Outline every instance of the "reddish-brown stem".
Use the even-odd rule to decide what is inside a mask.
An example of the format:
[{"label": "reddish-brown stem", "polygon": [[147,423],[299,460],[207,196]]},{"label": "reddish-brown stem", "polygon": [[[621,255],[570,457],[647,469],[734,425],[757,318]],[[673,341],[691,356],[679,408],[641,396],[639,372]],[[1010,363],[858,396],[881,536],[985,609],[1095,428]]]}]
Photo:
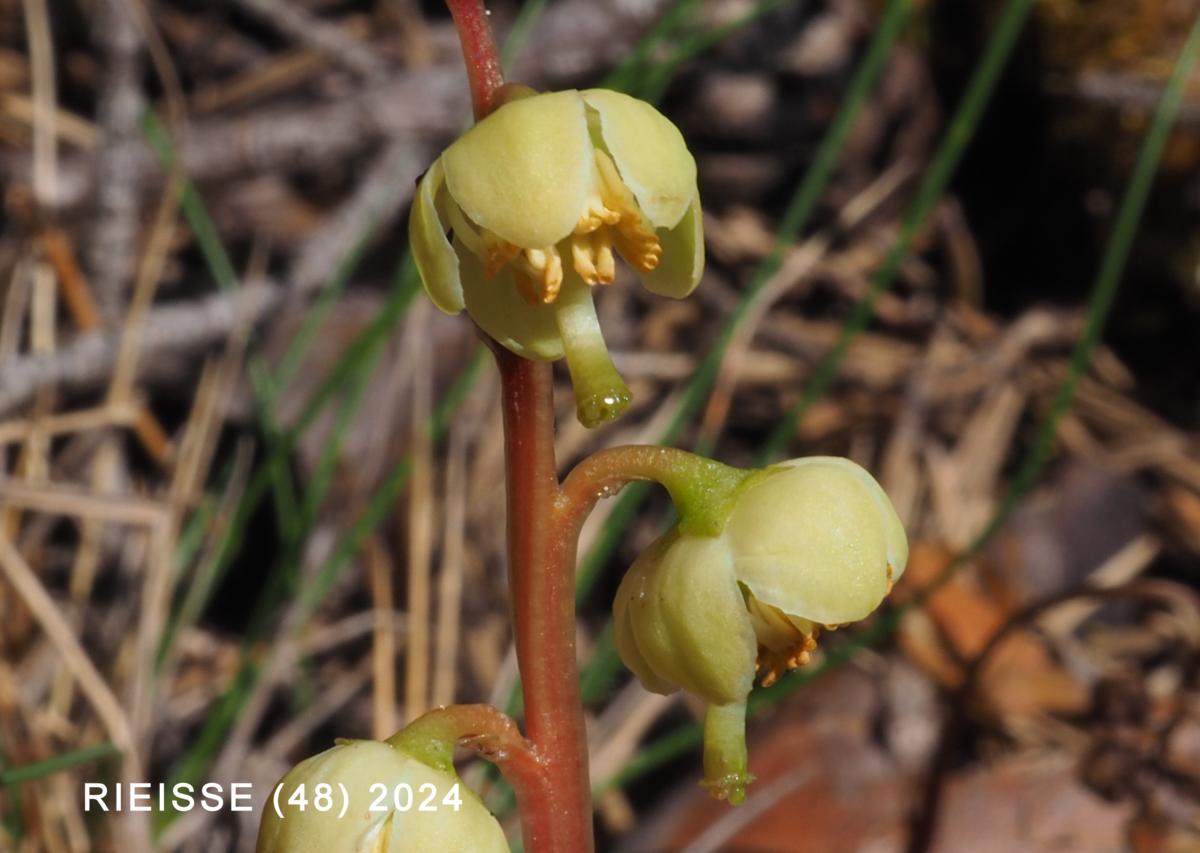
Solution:
[{"label": "reddish-brown stem", "polygon": [[593,849],[593,842],[585,731],[576,655],[574,595],[574,569],[577,531],[555,521],[559,491],[554,458],[554,417],[551,368],[548,363],[528,361],[495,344],[493,348],[501,377],[506,451],[509,555],[509,569],[516,650],[523,687],[527,736],[544,766],[549,786],[535,802],[523,804],[525,847],[532,853],[585,853]]},{"label": "reddish-brown stem", "polygon": [[[531,853],[591,853],[593,842],[586,739],[575,649],[574,570],[577,534],[554,520],[559,491],[554,458],[554,415],[550,364],[526,360],[491,342],[501,377],[506,456],[509,569],[515,643],[523,686],[528,753],[535,758],[530,777],[519,791],[525,849]],[[477,121],[499,105],[503,80],[500,62],[482,0],[446,0],[460,36]]]},{"label": "reddish-brown stem", "polygon": [[471,93],[475,117],[477,121],[487,116],[495,106],[493,102],[495,93],[504,84],[500,59],[492,34],[483,0],[445,0],[459,33]]}]

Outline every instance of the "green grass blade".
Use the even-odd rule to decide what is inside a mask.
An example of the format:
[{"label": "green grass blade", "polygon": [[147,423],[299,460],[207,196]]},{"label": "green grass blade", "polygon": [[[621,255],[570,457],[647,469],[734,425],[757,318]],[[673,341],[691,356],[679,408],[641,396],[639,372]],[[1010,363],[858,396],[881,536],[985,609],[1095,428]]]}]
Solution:
[{"label": "green grass blade", "polygon": [[[410,284],[403,283],[393,289],[386,303],[367,326],[351,341],[324,379],[312,393],[295,422],[268,447],[266,458],[251,477],[225,532],[216,548],[212,576],[207,586],[209,590],[217,588],[239,550],[244,539],[250,521],[275,481],[278,469],[286,469],[289,457],[301,436],[330,401],[336,397],[383,345],[394,326],[405,313],[418,289]],[[202,611],[205,601],[200,601],[196,612]]]},{"label": "green grass blade", "polygon": [[852,342],[869,325],[877,299],[894,284],[903,262],[910,252],[916,234],[943,193],[976,131],[980,120],[1025,23],[1034,0],[1012,0],[1006,7],[972,75],[959,106],[917,191],[915,198],[902,223],[900,231],[883,264],[873,277],[869,291],[844,324],[836,344],[815,369],[801,396],[785,415],[758,452],[756,462],[761,465],[779,456],[787,447],[801,418],[833,381]]},{"label": "green grass blade", "polygon": [[[406,454],[393,468],[383,483],[316,573],[313,581],[300,590],[296,605],[300,614],[296,630],[302,629],[349,562],[359,551],[367,536],[372,533],[391,510],[411,475],[411,458]],[[185,781],[195,783],[201,779],[213,756],[219,749],[260,675],[258,664],[252,655],[244,653],[241,666],[231,686],[219,700],[172,775],[172,782]],[[435,442],[445,433],[455,412],[476,382],[486,359],[486,350],[480,346],[431,416],[428,427]],[[160,830],[173,819],[174,815],[163,815],[157,825]]]},{"label": "green grass blade", "polygon": [[[356,521],[350,528],[319,570],[313,582],[302,591],[299,605],[303,613],[310,616],[352,557],[357,554],[366,538],[379,524],[396,502],[411,473],[411,458],[406,456],[393,470]],[[476,383],[486,361],[486,348],[478,347],[431,417],[428,428],[433,441],[439,440],[446,432],[455,413]]]},{"label": "green grass blade", "polygon": [[272,378],[273,391],[272,402],[281,390],[287,387],[299,369],[312,343],[336,301],[344,292],[350,280],[357,269],[377,229],[377,223],[371,222],[361,233],[350,250],[340,260],[336,271],[321,288],[313,305],[306,313],[299,328],[293,336],[278,364]]},{"label": "green grass blade", "polygon": [[623,664],[617,652],[613,638],[613,624],[610,617],[597,636],[591,653],[581,673],[581,693],[584,704],[589,705],[599,702],[609,695],[615,682],[623,669]]},{"label": "green grass blade", "polygon": [[666,58],[649,69],[639,89],[640,96],[653,103],[661,99],[670,85],[679,69],[684,63],[718,45],[734,33],[794,0],[762,0],[738,17],[719,26],[683,37]]},{"label": "green grass blade", "polygon": [[545,8],[547,0],[525,0],[501,48],[501,64],[507,76],[513,63],[519,57],[527,43],[537,22]]},{"label": "green grass blade", "polygon": [[[209,270],[220,289],[230,292],[239,288],[239,278],[225,249],[214,223],[193,183],[185,178],[183,182],[180,204],[190,228]],[[142,122],[143,132],[150,146],[164,166],[169,169],[177,167],[177,159],[170,136],[157,117],[151,110],[143,114]]]},{"label": "green grass blade", "polygon": [[698,0],[672,0],[670,5],[633,47],[623,61],[602,80],[601,86],[621,90],[631,94],[637,94],[637,84],[648,68],[652,67],[651,53],[662,42],[671,36],[675,31],[684,26],[696,10]]},{"label": "green grass blade", "polygon": [[40,779],[85,764],[120,755],[120,749],[110,742],[107,741],[78,749],[34,763],[0,771],[0,787],[9,787]]}]

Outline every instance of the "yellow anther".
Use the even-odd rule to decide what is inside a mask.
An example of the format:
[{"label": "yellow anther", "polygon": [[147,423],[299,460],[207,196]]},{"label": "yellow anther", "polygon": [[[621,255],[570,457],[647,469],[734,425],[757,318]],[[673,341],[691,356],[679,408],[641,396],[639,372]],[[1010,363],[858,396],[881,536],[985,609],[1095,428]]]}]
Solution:
[{"label": "yellow anther", "polygon": [[618,250],[628,263],[643,271],[651,271],[658,266],[662,253],[661,243],[654,232],[646,229],[640,217],[631,221],[623,217],[618,229],[615,244]]},{"label": "yellow anther", "polygon": [[611,240],[607,234],[603,233],[593,234],[593,243],[596,260],[596,266],[599,276],[599,281],[603,284],[610,284],[615,278],[615,262]]},{"label": "yellow anther", "polygon": [[585,209],[576,226],[573,233],[577,235],[589,234],[606,225],[616,225],[621,219],[621,213],[608,207],[600,197],[593,195],[588,200]]},{"label": "yellow anther", "polygon": [[505,241],[488,231],[484,230],[482,234],[484,253],[484,271],[487,278],[492,278],[508,263],[514,259],[521,251],[519,247],[509,242]]},{"label": "yellow anther", "polygon": [[598,284],[599,275],[592,252],[590,241],[586,235],[572,237],[571,246],[573,265],[575,270],[586,284],[593,285]]},{"label": "yellow anther", "polygon": [[540,303],[550,304],[555,300],[561,288],[563,280],[562,260],[557,249],[552,246],[543,249],[531,249],[521,252],[513,263],[522,297],[532,304]]},{"label": "yellow anther", "polygon": [[623,182],[612,160],[603,152],[596,150],[595,160],[603,191],[603,204],[606,209],[616,212],[618,219],[611,225],[616,233],[614,241],[617,249],[629,264],[643,271],[651,271],[658,266],[662,253],[662,247],[654,228],[644,219],[633,196]]},{"label": "yellow anther", "polygon": [[570,238],[573,265],[580,278],[589,285],[610,284],[615,276],[615,263],[612,251],[612,236],[609,229],[602,228],[587,234],[575,235]]},{"label": "yellow anther", "polygon": [[811,662],[811,654],[816,648],[817,644],[815,636],[803,636],[792,646],[779,650],[775,650],[759,645],[756,663],[756,673],[762,676],[761,682],[764,687],[769,687],[787,672]]},{"label": "yellow anther", "polygon": [[812,652],[816,649],[820,628],[807,620],[790,617],[775,607],[763,604],[751,595],[746,602],[759,641],[755,672],[762,676],[762,685],[769,686],[785,673],[810,662]]}]

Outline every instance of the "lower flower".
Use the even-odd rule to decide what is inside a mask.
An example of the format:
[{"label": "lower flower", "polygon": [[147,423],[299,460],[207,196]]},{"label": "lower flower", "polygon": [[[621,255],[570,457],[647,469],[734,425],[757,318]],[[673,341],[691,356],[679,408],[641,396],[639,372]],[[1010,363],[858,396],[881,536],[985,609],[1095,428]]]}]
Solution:
[{"label": "lower flower", "polygon": [[347,740],[298,764],[277,784],[278,791],[265,807],[255,853],[423,853],[434,850],[507,852],[509,848],[500,825],[474,793],[451,772],[433,768],[389,743],[363,740]]},{"label": "lower flower", "polygon": [[624,576],[614,603],[614,638],[621,658],[649,690],[666,694],[681,688],[710,703],[705,735],[707,784],[716,795],[737,802],[745,793],[744,705],[757,674],[767,686],[789,670],[809,662],[821,629],[866,618],[882,601],[902,574],[907,560],[907,540],[899,518],[879,484],[863,468],[843,458],[813,457],[781,463],[744,480],[732,497],[723,527],[712,536],[690,532],[686,519],[650,546]]}]

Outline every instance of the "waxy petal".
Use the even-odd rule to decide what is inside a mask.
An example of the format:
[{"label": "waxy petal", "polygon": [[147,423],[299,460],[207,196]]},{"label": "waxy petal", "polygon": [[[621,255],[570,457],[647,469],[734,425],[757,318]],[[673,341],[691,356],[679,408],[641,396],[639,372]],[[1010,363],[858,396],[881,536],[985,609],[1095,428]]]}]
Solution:
[{"label": "waxy petal", "polygon": [[[660,540],[653,544],[624,576],[614,599],[614,643],[621,659],[647,690],[667,696],[679,686],[659,676],[655,669],[643,655],[634,632],[633,617],[641,618],[644,608],[640,603],[645,601],[645,588],[651,574],[654,558],[653,553],[663,554],[667,546]],[[639,602],[638,606],[631,608],[629,602]]]},{"label": "waxy petal", "polygon": [[637,275],[644,286],[654,294],[679,299],[688,296],[698,284],[703,274],[705,255],[702,216],[699,196],[696,195],[681,220],[671,230],[659,229],[658,236],[662,245],[662,257],[657,267],[649,271],[638,270]]},{"label": "waxy petal", "polygon": [[[868,482],[854,469],[863,470],[847,459],[816,457],[783,464],[776,473],[754,484],[739,497],[725,530],[736,558],[735,575],[763,603],[777,607],[786,614],[826,624],[837,624],[866,618],[889,592],[888,540],[894,531],[881,509],[869,473]],[[897,575],[903,566],[893,566]]]},{"label": "waxy petal", "polygon": [[444,177],[442,163],[438,159],[420,180],[410,217],[409,230],[410,247],[422,281],[429,296],[437,307],[448,314],[457,314],[465,307],[464,295],[460,277],[458,257],[447,236],[436,207],[437,194],[443,183]]},{"label": "waxy petal", "polygon": [[696,165],[679,130],[655,108],[645,102],[615,91],[592,88],[582,93],[583,100],[598,113],[603,141],[625,184],[634,195],[643,213],[656,228],[674,228],[687,211],[696,195]]},{"label": "waxy petal", "polygon": [[[734,576],[728,545],[722,538],[680,536],[675,530],[662,537],[636,562],[622,582],[618,597],[624,597],[624,614],[642,662],[651,668],[659,682],[666,681],[718,705],[743,700],[753,684],[756,644],[752,625]],[[648,689],[657,689],[644,681]]]},{"label": "waxy petal", "polygon": [[489,335],[506,348],[520,356],[536,360],[554,361],[564,356],[562,341],[557,327],[553,305],[531,304],[521,297],[511,266],[506,266],[489,280],[485,276],[482,262],[456,241],[462,265],[462,280],[466,306],[471,317]]},{"label": "waxy petal", "polygon": [[880,484],[868,471],[847,459],[840,457],[812,457],[804,459],[791,460],[783,464],[790,467],[813,462],[835,464],[839,465],[849,473],[857,478],[870,493],[879,512],[882,524],[888,564],[892,570],[890,580],[894,583],[899,580],[905,570],[908,558],[908,545],[907,534],[894,506]]},{"label": "waxy petal", "polygon": [[505,104],[453,143],[443,154],[447,185],[453,199],[475,224],[524,249],[539,249],[551,246],[570,234],[584,210],[594,170],[584,104],[576,90],[535,95]]},{"label": "waxy petal", "polygon": [[[346,741],[300,763],[284,776],[280,796],[283,818],[271,806],[264,810],[255,853],[307,853],[311,851],[379,851],[383,853],[415,853],[428,850],[508,851],[502,828],[478,797],[452,774],[434,769],[386,743],[374,741]],[[461,807],[447,805],[434,809],[396,810],[388,799],[379,804],[379,786],[385,786],[389,792],[406,785],[413,791],[434,791],[435,802],[440,804],[457,784]],[[336,797],[346,796],[351,807],[343,814],[310,806],[318,784],[332,785]],[[310,804],[307,809],[288,802],[299,787]]]}]

